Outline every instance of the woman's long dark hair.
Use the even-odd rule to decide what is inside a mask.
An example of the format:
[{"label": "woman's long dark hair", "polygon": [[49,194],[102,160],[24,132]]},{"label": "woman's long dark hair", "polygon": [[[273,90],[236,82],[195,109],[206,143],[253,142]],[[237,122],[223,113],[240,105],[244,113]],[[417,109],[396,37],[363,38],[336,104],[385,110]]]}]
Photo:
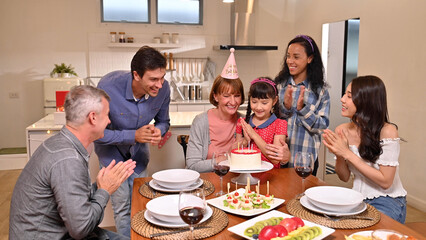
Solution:
[{"label": "woman's long dark hair", "polygon": [[[272,86],[270,83],[258,81],[251,85],[249,90],[248,97],[248,103],[245,121],[248,123],[249,122],[252,110],[251,109],[250,100],[253,96],[253,98],[264,99],[270,99],[268,98],[275,99],[277,96],[277,92],[276,87]],[[273,107],[272,109],[274,114],[278,117],[279,115],[279,101],[277,101]],[[262,77],[257,79],[267,79],[271,81],[272,82],[274,82],[271,78],[267,77]]]},{"label": "woman's long dark hair", "polygon": [[380,142],[380,134],[385,123],[389,123],[388,116],[386,89],[382,80],[378,77],[369,75],[370,76],[363,76],[353,79],[351,89],[353,102],[356,107],[356,112],[352,118],[353,123],[359,128],[361,141],[359,147],[359,153],[362,158],[371,162],[375,163],[383,151]]},{"label": "woman's long dark hair", "polygon": [[[308,64],[307,69],[307,78],[310,83],[312,87],[313,92],[318,96],[321,88],[325,85],[324,76],[324,69],[322,60],[320,52],[318,47],[314,40],[310,36],[304,35],[300,35],[292,39],[288,44],[284,58],[282,69],[276,77],[274,81],[278,84],[283,84],[287,85],[287,81],[289,80],[290,75],[289,68],[287,64],[287,56],[288,48],[291,44],[296,43],[300,44],[303,46],[308,57],[313,56],[312,62]],[[306,40],[309,39],[310,41]]]}]

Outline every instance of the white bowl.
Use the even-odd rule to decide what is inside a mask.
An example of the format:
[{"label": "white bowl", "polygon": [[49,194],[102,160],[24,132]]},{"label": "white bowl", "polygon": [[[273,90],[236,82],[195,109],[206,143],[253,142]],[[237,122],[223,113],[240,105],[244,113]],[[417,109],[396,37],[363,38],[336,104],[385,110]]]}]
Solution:
[{"label": "white bowl", "polygon": [[201,175],[197,172],[193,170],[185,169],[168,169],[170,170],[165,170],[157,172],[152,175],[153,179],[155,179],[156,183],[164,187],[171,189],[183,189],[191,185],[197,181],[200,176]]},{"label": "white bowl", "polygon": [[151,215],[159,220],[166,222],[177,223],[184,223],[182,219],[180,218],[178,206],[179,199],[179,195],[175,194],[173,195],[168,195],[160,197],[158,197],[149,201],[146,205],[147,210],[150,211]]},{"label": "white bowl", "polygon": [[313,187],[306,190],[305,193],[311,203],[318,207],[326,210],[344,212],[349,212],[358,206],[362,203],[364,198],[362,194],[354,190],[348,188],[331,186],[320,186],[316,187]]}]

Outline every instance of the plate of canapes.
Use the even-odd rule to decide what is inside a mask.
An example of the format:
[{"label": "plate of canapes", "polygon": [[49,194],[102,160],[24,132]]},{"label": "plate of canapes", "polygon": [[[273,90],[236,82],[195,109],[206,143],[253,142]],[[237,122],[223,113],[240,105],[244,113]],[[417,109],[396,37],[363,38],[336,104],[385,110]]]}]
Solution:
[{"label": "plate of canapes", "polygon": [[269,192],[269,180],[267,183],[267,192],[262,194],[259,190],[259,185],[260,184],[256,185],[256,190],[251,190],[250,182],[245,187],[238,188],[238,184],[235,184],[235,190],[230,192],[231,185],[229,182],[227,185],[228,189],[227,194],[212,199],[206,200],[207,203],[224,211],[230,213],[238,215],[247,216],[252,216],[264,213],[269,211],[277,207],[286,201],[284,199],[276,198],[271,194]]}]

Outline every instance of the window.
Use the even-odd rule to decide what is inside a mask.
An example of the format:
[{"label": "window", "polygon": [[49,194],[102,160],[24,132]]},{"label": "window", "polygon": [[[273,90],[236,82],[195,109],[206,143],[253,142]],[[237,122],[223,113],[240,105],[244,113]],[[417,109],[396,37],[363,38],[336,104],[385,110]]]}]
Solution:
[{"label": "window", "polygon": [[203,0],[157,0],[157,23],[162,24],[184,24],[203,25],[203,20],[202,22],[203,16],[202,14],[203,10]]},{"label": "window", "polygon": [[150,23],[149,4],[149,0],[101,0],[101,6],[102,22],[122,22],[145,23]]}]

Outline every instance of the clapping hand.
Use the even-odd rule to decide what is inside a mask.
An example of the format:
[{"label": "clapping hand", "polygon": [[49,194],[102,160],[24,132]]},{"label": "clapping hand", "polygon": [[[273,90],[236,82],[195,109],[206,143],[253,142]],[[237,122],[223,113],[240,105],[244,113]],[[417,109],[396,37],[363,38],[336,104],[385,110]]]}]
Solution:
[{"label": "clapping hand", "polygon": [[297,110],[300,111],[303,107],[305,105],[304,102],[304,98],[305,86],[301,86],[300,88],[300,92],[297,102]]},{"label": "clapping hand", "polygon": [[293,96],[293,88],[291,84],[289,84],[286,89],[284,95],[284,101],[283,103],[286,109],[290,109],[292,107],[293,101],[292,94]]},{"label": "clapping hand", "polygon": [[136,162],[130,159],[124,162],[121,161],[116,164],[116,160],[112,160],[110,164],[106,167],[103,167],[99,172],[97,176],[97,184],[98,188],[106,190],[110,195],[115,192],[122,183],[133,173],[136,166]]},{"label": "clapping hand", "polygon": [[135,141],[141,143],[148,143],[157,144],[160,142],[161,138],[161,130],[157,128],[152,124],[150,124],[143,126],[135,131]]},{"label": "clapping hand", "polygon": [[347,158],[345,157],[349,150],[348,137],[347,139],[348,134],[347,131],[340,130],[337,134],[332,131],[328,129],[325,129],[323,135],[322,135],[324,139],[323,142],[324,144],[329,150],[331,152],[337,156],[343,157],[345,159]]},{"label": "clapping hand", "polygon": [[[285,93],[284,94],[284,101],[283,103],[286,109],[290,109],[292,107],[293,103],[293,94],[295,91],[292,85],[290,84],[289,84],[286,89]],[[305,86],[301,86],[300,89],[300,93],[298,98],[296,107],[299,112],[304,106],[304,98]]]}]

